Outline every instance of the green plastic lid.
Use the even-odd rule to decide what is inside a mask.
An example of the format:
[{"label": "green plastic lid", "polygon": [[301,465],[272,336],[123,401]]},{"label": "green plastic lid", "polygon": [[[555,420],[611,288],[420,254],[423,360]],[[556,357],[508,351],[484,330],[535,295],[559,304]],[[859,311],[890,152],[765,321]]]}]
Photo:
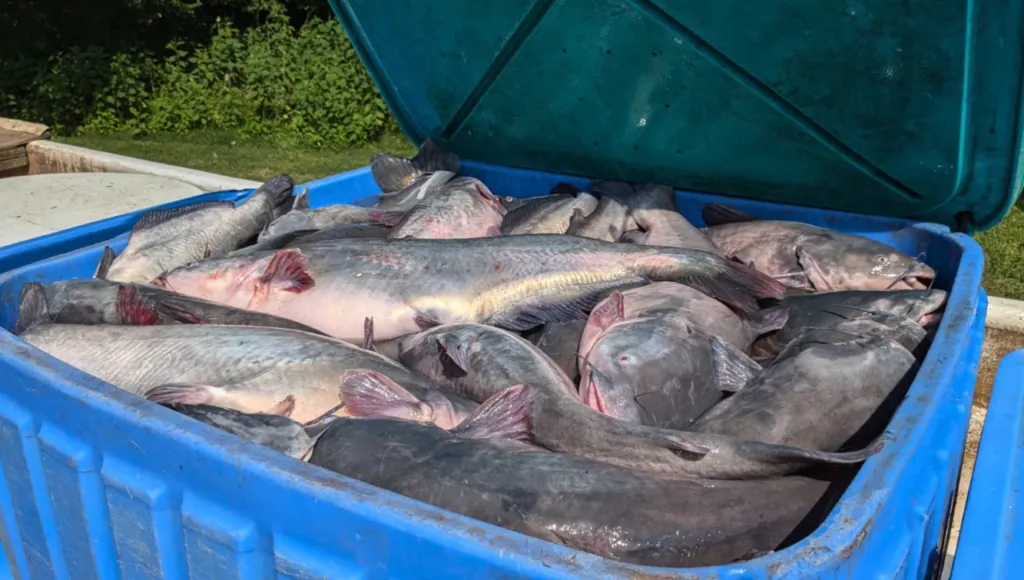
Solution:
[{"label": "green plastic lid", "polygon": [[981,229],[993,227],[1011,207],[1022,185],[1021,133],[1024,38],[1024,3],[1017,0],[750,0],[638,0],[331,0],[333,7],[405,134],[418,143],[429,137],[464,158],[524,168],[611,179],[665,183],[680,188],[794,204],[901,217]]}]

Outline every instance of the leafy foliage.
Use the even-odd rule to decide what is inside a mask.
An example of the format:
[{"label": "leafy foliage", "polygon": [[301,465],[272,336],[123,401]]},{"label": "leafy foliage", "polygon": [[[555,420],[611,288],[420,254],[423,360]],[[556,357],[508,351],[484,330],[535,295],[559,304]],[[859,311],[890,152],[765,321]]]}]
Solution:
[{"label": "leafy foliage", "polygon": [[[356,145],[369,142],[395,127],[388,111],[340,25],[333,18],[314,15],[314,2],[291,0],[291,10],[277,0],[244,3],[239,0],[204,0],[205,13],[232,10],[253,25],[242,29],[227,17],[214,17],[206,40],[171,39],[160,49],[146,48],[140,40],[135,48],[113,51],[97,45],[71,46],[45,55],[21,53],[0,59],[0,115],[48,123],[58,134],[152,133],[233,130],[243,137],[259,136],[307,146]],[[156,4],[167,13],[196,20],[200,2],[190,4],[184,0],[123,0],[137,11],[152,14]],[[299,27],[294,24],[296,10],[306,19]]]}]

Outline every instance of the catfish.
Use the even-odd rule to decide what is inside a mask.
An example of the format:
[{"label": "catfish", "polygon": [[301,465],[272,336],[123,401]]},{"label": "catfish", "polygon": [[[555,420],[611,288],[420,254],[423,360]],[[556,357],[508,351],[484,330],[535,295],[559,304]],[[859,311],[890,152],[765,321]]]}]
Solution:
[{"label": "catfish", "polygon": [[304,245],[296,249],[206,260],[172,271],[154,283],[176,292],[240,308],[272,314],[300,322],[342,340],[357,342],[362,339],[364,318],[374,318],[376,338],[386,340],[445,323],[480,322],[522,332],[543,324],[585,318],[588,310],[612,290],[653,280],[673,280],[695,285],[741,309],[757,309],[756,297],[779,297],[783,286],[742,265],[698,251],[617,244],[570,236],[524,235],[462,240],[398,239],[350,239]]},{"label": "catfish", "polygon": [[710,204],[703,209],[704,220],[709,226],[705,231],[709,238],[729,257],[745,263],[793,288],[821,292],[849,290],[924,290],[929,288],[937,275],[930,266],[885,244],[860,236],[838,232],[804,223],[778,220],[761,220],[730,207],[719,204]]},{"label": "catfish", "polygon": [[142,215],[134,224],[125,249],[117,256],[108,245],[94,277],[117,282],[148,283],[165,272],[204,258],[224,256],[257,236],[273,219],[276,207],[292,201],[293,181],[288,175],[279,174],[263,184],[245,201],[237,205],[230,201],[212,201],[165,209],[153,210]]},{"label": "catfish", "polygon": [[796,476],[748,481],[709,481],[669,478],[563,454],[540,452],[530,445],[514,440],[530,430],[528,409],[534,408],[528,387],[518,386],[498,392],[462,424],[449,432],[430,425],[381,418],[350,418],[334,420],[315,446],[310,462],[348,477],[491,524],[552,543],[635,564],[658,566],[699,566],[724,564],[776,549],[808,515],[830,487],[828,482]]},{"label": "catfish", "polygon": [[842,454],[830,454],[700,433],[677,431],[627,423],[597,412],[581,403],[572,382],[555,364],[526,340],[501,329],[477,324],[454,324],[434,328],[402,340],[399,360],[404,364],[440,387],[446,387],[471,400],[482,402],[506,388],[527,384],[533,393],[531,437],[536,444],[549,450],[642,471],[714,479],[747,479],[788,474],[807,466],[820,463],[859,463],[877,451],[877,446]]}]

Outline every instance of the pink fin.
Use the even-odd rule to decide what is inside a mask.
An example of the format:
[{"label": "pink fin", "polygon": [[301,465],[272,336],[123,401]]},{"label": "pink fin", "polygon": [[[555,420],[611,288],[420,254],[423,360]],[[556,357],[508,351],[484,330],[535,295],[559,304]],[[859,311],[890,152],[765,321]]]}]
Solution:
[{"label": "pink fin", "polygon": [[159,322],[160,317],[156,310],[151,307],[138,297],[137,291],[133,286],[127,285],[119,285],[117,293],[117,300],[116,307],[123,324],[128,325],[154,325]]},{"label": "pink fin", "polygon": [[346,407],[354,416],[369,417],[389,417],[417,421],[424,420],[423,404],[404,388],[388,377],[378,372],[364,369],[349,369],[342,374],[340,392]]},{"label": "pink fin", "polygon": [[260,279],[260,283],[288,292],[301,293],[312,288],[315,284],[314,280],[307,271],[307,264],[305,256],[297,249],[278,251],[271,260]]},{"label": "pink fin", "polygon": [[508,439],[526,441],[530,440],[532,428],[532,408],[534,400],[532,391],[528,385],[521,384],[504,389],[487,399],[467,418],[449,432],[463,437],[482,440],[495,439]]},{"label": "pink fin", "polygon": [[280,415],[285,417],[289,417],[295,408],[296,400],[293,395],[288,395],[278,403],[263,412],[265,414],[269,414]]},{"label": "pink fin", "polygon": [[595,307],[590,316],[589,323],[593,324],[601,331],[606,329],[616,322],[624,318],[624,296],[620,291],[616,290],[611,293],[608,297]]}]

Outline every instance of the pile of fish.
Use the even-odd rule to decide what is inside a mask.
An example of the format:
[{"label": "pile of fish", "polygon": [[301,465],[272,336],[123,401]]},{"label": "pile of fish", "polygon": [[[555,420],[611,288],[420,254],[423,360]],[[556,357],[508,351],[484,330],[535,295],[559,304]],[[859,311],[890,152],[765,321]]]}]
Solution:
[{"label": "pile of fish", "polygon": [[272,178],[243,203],[217,202],[152,212],[140,218],[121,252],[106,248],[94,279],[24,286],[16,331],[26,342],[105,381],[207,424],[347,476],[480,520],[572,548],[632,563],[668,566],[719,565],[771,552],[787,544],[844,485],[853,468],[884,446],[884,428],[907,390],[943,312],[946,292],[931,289],[936,272],[918,260],[872,240],[796,222],[761,220],[718,204],[704,208],[705,229],[693,226],[677,209],[674,191],[666,186],[596,181],[583,192],[565,183],[531,198],[498,197],[479,179],[461,174],[458,158],[428,141],[412,160],[381,153],[371,160],[372,173],[382,192],[375,207],[339,204],[315,208],[285,174]]}]

